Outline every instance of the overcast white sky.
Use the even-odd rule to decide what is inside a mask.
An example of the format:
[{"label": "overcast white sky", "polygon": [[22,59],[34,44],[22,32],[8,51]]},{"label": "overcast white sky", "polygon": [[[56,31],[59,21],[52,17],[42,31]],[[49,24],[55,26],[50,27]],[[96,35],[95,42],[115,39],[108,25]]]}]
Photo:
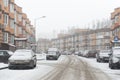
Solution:
[{"label": "overcast white sky", "polygon": [[69,26],[70,27],[77,26],[75,27],[83,28],[86,26],[84,25],[90,24],[94,21],[98,20],[102,20],[104,18],[110,18],[110,13],[114,11],[114,8],[120,7],[120,0],[15,0],[16,3],[23,8],[23,12],[27,14],[29,19],[33,22],[31,23],[34,24],[35,17],[36,18],[38,18],[42,16],[46,16],[46,18],[42,18],[38,20],[37,21],[37,38],[39,37],[46,38],[53,37],[56,35],[54,34],[61,31],[59,30],[67,30]]}]

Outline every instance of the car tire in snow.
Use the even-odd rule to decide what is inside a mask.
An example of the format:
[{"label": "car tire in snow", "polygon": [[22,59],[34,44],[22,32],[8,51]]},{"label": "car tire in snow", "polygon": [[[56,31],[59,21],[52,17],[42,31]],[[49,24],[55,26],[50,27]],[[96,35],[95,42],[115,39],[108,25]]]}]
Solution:
[{"label": "car tire in snow", "polygon": [[116,68],[114,64],[113,63],[109,63],[109,68],[111,69],[115,69]]}]

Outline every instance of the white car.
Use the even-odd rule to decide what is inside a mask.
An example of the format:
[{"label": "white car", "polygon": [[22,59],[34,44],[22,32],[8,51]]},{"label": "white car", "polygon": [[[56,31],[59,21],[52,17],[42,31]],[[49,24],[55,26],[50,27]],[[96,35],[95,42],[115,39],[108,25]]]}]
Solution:
[{"label": "white car", "polygon": [[113,47],[110,54],[108,55],[110,55],[109,62],[109,66],[111,69],[120,68],[120,47]]},{"label": "white car", "polygon": [[96,54],[96,61],[99,62],[108,62],[109,60],[109,58],[110,50],[100,50],[100,52]]},{"label": "white car", "polygon": [[36,67],[36,61],[37,61],[35,53],[31,50],[21,49],[23,50],[16,50],[14,54],[9,58],[9,69],[19,67],[28,67],[32,68]]}]

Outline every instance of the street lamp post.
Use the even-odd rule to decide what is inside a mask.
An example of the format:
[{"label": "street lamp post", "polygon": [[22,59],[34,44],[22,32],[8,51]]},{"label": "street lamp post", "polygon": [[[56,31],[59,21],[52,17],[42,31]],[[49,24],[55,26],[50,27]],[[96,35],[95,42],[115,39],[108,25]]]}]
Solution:
[{"label": "street lamp post", "polygon": [[[40,20],[42,18],[46,18],[46,16],[42,16],[42,17],[35,18],[34,20],[35,32],[36,37],[37,39],[37,26],[36,23],[37,25],[37,20]],[[36,41],[37,41],[38,40],[36,40]]]},{"label": "street lamp post", "polygon": [[[36,46],[37,44],[37,38],[36,40],[37,36],[37,27],[36,23],[37,25],[37,20],[40,20],[42,18],[46,18],[46,16],[42,16],[34,19],[35,32],[35,36]],[[37,53],[37,50],[36,50],[38,46],[37,45],[35,50]]]}]

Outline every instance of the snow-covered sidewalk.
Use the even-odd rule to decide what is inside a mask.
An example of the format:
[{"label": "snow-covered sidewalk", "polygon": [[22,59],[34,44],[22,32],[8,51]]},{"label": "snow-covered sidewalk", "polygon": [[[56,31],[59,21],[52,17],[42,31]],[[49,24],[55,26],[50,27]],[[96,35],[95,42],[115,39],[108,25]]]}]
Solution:
[{"label": "snow-covered sidewalk", "polygon": [[93,67],[97,68],[101,70],[107,74],[109,75],[107,76],[109,76],[114,80],[120,80],[120,69],[113,69],[113,70],[109,68],[108,63],[100,63],[96,62],[96,59],[94,58],[89,58],[79,57],[80,59],[85,61]]},{"label": "snow-covered sidewalk", "polygon": [[8,67],[8,64],[0,63],[0,69],[3,69]]},{"label": "snow-covered sidewalk", "polygon": [[40,54],[36,54],[37,60],[45,60],[46,58],[46,54],[44,53]]}]

